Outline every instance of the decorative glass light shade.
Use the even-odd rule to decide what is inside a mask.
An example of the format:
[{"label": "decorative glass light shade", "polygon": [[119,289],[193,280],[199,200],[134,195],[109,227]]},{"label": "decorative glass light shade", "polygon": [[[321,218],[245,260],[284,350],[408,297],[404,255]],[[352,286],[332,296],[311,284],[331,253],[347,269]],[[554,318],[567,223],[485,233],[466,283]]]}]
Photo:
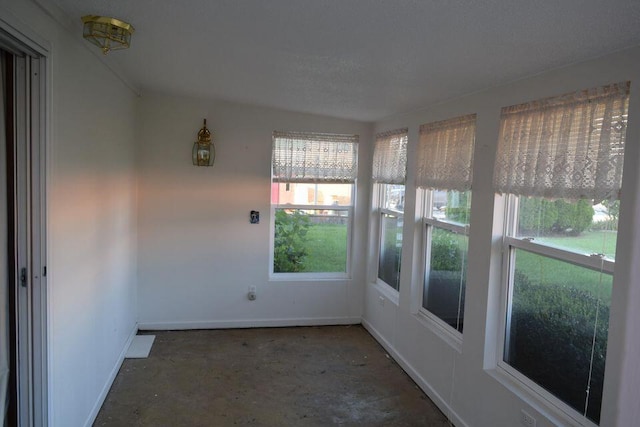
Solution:
[{"label": "decorative glass light shade", "polygon": [[206,119],[204,119],[204,124],[198,133],[198,140],[193,144],[192,155],[193,165],[198,166],[212,166],[215,159],[215,149],[210,131],[206,128]]},{"label": "decorative glass light shade", "polygon": [[88,15],[81,18],[84,24],[83,37],[92,43],[101,48],[105,55],[112,50],[125,49],[130,47],[131,36],[135,29],[129,24],[114,18],[94,15]]}]

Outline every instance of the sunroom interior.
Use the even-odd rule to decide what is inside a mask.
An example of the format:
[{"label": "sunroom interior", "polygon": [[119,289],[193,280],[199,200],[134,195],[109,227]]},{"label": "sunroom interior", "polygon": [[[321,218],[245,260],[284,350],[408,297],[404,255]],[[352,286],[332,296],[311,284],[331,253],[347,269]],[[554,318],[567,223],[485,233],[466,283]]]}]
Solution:
[{"label": "sunroom interior", "polygon": [[[512,426],[520,423],[522,409],[535,416],[538,425],[631,426],[640,416],[636,393],[640,386],[640,328],[640,236],[636,221],[640,212],[640,90],[640,5],[633,1],[548,3],[542,1],[441,5],[406,2],[209,2],[200,0],[184,5],[152,1],[8,0],[0,4],[0,38],[24,45],[44,60],[42,90],[44,207],[46,299],[40,307],[44,324],[42,422],[56,427],[92,425],[137,331],[362,324],[456,426]],[[594,299],[606,343],[594,324],[586,364],[589,376],[601,375],[600,398],[579,408],[517,368],[510,331],[514,286],[526,261],[539,266],[547,255],[568,271],[588,271],[607,283],[606,297]],[[554,190],[522,191],[498,184],[496,160],[504,152],[510,108],[561,97],[572,108],[577,98],[595,106],[604,92],[616,99],[616,112],[597,113],[585,126],[590,141],[606,122],[623,150],[604,161],[615,176],[611,187],[594,184],[581,196],[590,220],[582,229],[559,220],[578,198]],[[350,189],[319,201],[316,189],[314,203],[289,200],[286,192],[311,182],[277,174],[275,144],[279,139],[318,140],[319,135],[340,143],[357,142],[352,178],[343,181]],[[301,271],[276,267],[278,220],[296,210],[345,217],[342,267]],[[424,151],[440,126],[469,126],[462,131],[471,147],[457,158],[461,165],[444,169],[468,172],[437,186],[424,169],[437,154]],[[82,15],[115,16],[136,26],[129,49],[105,54],[82,38]],[[452,237],[453,256],[464,257],[464,284],[445,294],[424,284],[436,261],[435,239]],[[536,237],[524,236],[512,222],[527,204],[528,196],[554,211],[554,221],[534,220]],[[191,149],[205,118],[214,138],[215,156],[213,167],[195,167]],[[606,245],[579,256],[548,242],[562,234],[564,238],[607,234]],[[384,231],[393,239],[392,266],[384,266]],[[460,263],[448,273],[437,276],[442,283],[462,275]],[[598,365],[597,345],[606,349]],[[259,222],[251,221],[251,211],[259,211]],[[614,218],[615,228],[602,228]],[[602,212],[606,221],[592,219]]]}]

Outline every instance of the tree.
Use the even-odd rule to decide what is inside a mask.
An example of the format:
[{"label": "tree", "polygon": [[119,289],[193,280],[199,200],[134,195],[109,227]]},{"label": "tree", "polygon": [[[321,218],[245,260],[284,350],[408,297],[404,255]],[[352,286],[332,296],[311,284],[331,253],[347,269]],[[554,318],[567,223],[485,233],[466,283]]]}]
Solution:
[{"label": "tree", "polygon": [[620,201],[618,200],[605,200],[601,202],[607,209],[607,212],[611,219],[615,221],[616,222],[618,221],[620,205]]}]

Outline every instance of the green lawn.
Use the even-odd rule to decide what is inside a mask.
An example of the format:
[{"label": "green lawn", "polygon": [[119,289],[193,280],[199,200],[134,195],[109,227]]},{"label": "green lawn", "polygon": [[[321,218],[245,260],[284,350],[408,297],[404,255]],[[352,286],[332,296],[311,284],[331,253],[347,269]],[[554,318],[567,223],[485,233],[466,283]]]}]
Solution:
[{"label": "green lawn", "polygon": [[616,241],[617,233],[609,231],[589,231],[581,233],[579,236],[545,237],[538,237],[534,240],[563,248],[567,248],[576,251],[586,253],[602,253],[611,258],[615,258]]},{"label": "green lawn", "polygon": [[609,302],[611,297],[612,283],[612,276],[592,270],[524,251],[518,250],[516,253],[516,269],[526,276],[533,284],[545,286],[554,286],[569,287],[590,292],[593,295],[598,297],[604,302]]},{"label": "green lawn", "polygon": [[347,225],[333,224],[311,224],[308,230],[306,247],[308,254],[305,258],[303,272],[346,272],[347,236]]},{"label": "green lawn", "polygon": [[[528,277],[532,283],[548,286],[555,286],[570,287],[580,290],[586,290],[606,303],[610,302],[612,286],[612,276],[588,269],[520,250],[518,250],[516,257],[516,269]],[[595,231],[593,232],[585,232],[575,237],[552,237],[536,238],[535,241],[542,242],[584,253],[604,253],[611,258],[615,257],[616,234],[605,231]]]}]

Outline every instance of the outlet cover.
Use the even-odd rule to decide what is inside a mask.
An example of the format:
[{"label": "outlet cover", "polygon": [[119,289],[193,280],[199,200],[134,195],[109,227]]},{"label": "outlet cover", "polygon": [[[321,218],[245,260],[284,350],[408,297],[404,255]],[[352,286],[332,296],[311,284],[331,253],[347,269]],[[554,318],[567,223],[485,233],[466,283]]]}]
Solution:
[{"label": "outlet cover", "polygon": [[536,419],[524,410],[521,410],[521,424],[526,427],[536,427]]}]

